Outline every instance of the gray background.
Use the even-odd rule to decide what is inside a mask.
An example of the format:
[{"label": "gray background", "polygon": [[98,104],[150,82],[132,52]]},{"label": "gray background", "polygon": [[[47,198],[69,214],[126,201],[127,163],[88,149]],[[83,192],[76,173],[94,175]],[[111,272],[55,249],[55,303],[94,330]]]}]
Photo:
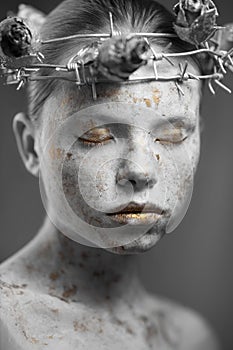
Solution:
[{"label": "gray background", "polygon": [[[154,249],[140,257],[141,261],[141,275],[147,288],[153,292],[164,295],[195,309],[203,314],[212,324],[216,330],[222,342],[224,350],[233,350],[233,344],[233,276],[232,272],[233,264],[233,161],[232,153],[233,145],[233,97],[219,90],[217,97],[212,97],[207,91],[202,113],[205,123],[205,128],[202,140],[202,150],[199,170],[195,180],[195,187],[192,203],[187,215],[175,233],[167,237]],[[37,179],[35,179],[26,172],[19,158],[11,128],[12,117],[16,112],[25,110],[25,92],[16,92],[13,87],[5,87],[0,85],[0,158],[1,162],[0,179],[0,218],[1,222],[0,243],[0,262],[11,255],[32,238],[41,224],[44,214],[44,210],[41,203]],[[218,5],[221,15],[219,24],[233,22],[233,2],[228,0],[218,0]],[[2,20],[8,10],[16,10],[18,2],[14,0],[8,0],[0,5],[0,16]],[[48,1],[41,0],[39,8],[47,12],[60,2],[53,0]],[[226,83],[233,88],[233,75],[230,74]],[[160,0],[163,4],[171,8],[174,2]],[[31,5],[38,6],[35,0],[32,0]]]}]

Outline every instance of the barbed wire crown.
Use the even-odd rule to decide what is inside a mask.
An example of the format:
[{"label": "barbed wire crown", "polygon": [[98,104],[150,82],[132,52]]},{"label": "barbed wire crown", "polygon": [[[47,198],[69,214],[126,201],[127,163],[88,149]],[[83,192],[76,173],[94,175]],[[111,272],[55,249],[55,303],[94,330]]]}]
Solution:
[{"label": "barbed wire crown", "polygon": [[[0,74],[5,80],[7,84],[17,84],[18,90],[30,81],[53,79],[63,79],[74,83],[79,87],[89,84],[92,88],[93,100],[97,100],[96,83],[135,83],[145,81],[174,81],[179,92],[183,95],[182,82],[189,80],[207,80],[211,93],[216,94],[212,83],[215,83],[229,93],[232,92],[222,81],[229,70],[233,72],[233,25],[230,24],[224,27],[217,26],[218,10],[212,0],[181,0],[174,7],[175,19],[174,26],[175,34],[163,33],[132,33],[124,35],[114,30],[114,19],[111,12],[109,12],[110,26],[109,33],[79,34],[42,41],[36,30],[44,23],[46,15],[28,5],[19,5],[19,12],[17,16],[12,15],[3,20],[0,24]],[[43,63],[47,60],[40,51],[42,45],[64,41],[79,39],[93,39],[92,43],[83,47],[63,65],[49,64]],[[159,74],[157,65],[159,61],[166,60],[169,64],[174,65],[172,58],[187,57],[204,54],[207,58],[206,67],[202,67],[204,73],[197,75],[189,72],[188,60],[184,65],[180,64],[178,74],[165,76]],[[188,44],[194,45],[196,49],[185,52],[168,52],[170,45],[161,52],[156,53],[150,41],[156,38],[179,38]],[[142,66],[152,63],[154,72],[152,76],[133,78],[132,74]],[[47,75],[40,74],[43,68],[48,68],[52,73]],[[74,73],[73,75],[60,74],[57,72]],[[28,24],[28,17],[34,28]]]}]

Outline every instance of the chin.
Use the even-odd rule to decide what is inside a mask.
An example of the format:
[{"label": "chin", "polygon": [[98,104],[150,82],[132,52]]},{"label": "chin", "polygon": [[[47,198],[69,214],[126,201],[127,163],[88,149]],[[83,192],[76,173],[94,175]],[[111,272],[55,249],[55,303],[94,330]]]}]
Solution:
[{"label": "chin", "polygon": [[165,234],[165,229],[161,229],[161,227],[158,231],[158,228],[152,227],[151,229],[142,236],[128,244],[117,247],[106,249],[107,251],[120,255],[130,255],[144,253],[148,251],[154,247],[160,240]]}]

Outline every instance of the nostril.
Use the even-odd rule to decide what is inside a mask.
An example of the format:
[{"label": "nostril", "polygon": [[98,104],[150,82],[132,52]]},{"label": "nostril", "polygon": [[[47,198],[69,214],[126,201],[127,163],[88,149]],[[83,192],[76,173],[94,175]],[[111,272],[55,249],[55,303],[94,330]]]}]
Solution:
[{"label": "nostril", "polygon": [[129,162],[129,161],[121,164],[121,166],[118,170],[117,174],[116,175],[116,182],[119,186],[124,187],[128,187],[129,185],[130,184],[134,190],[139,191],[151,188],[157,183],[156,171],[151,163],[147,162],[152,166],[145,165],[144,167],[139,166],[133,162]]},{"label": "nostril", "polygon": [[153,188],[154,184],[155,186],[156,180],[149,177],[143,177],[141,178],[136,180],[132,179],[130,179],[128,180],[135,189],[148,188]]},{"label": "nostril", "polygon": [[148,188],[153,188],[154,186],[157,182],[155,178],[151,179],[148,179],[147,185],[148,183]]},{"label": "nostril", "polygon": [[129,179],[129,182],[133,185],[131,186],[136,187],[137,186],[137,182],[135,180],[131,179]]}]

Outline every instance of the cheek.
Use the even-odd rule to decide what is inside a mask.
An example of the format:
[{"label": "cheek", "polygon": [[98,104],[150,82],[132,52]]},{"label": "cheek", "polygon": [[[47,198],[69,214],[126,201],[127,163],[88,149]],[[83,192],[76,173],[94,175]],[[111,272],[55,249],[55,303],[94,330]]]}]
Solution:
[{"label": "cheek", "polygon": [[84,203],[93,209],[100,211],[105,211],[107,205],[113,201],[115,201],[117,196],[115,183],[116,179],[116,170],[118,166],[118,161],[115,152],[109,148],[107,152],[103,149],[100,150],[91,148],[88,150],[82,151],[75,148],[69,152],[73,155],[70,159],[65,161],[62,171],[63,188],[67,198],[78,206],[78,203]]},{"label": "cheek", "polygon": [[88,206],[92,209],[102,212],[106,212],[110,211],[123,203],[128,202],[133,198],[134,191],[131,184],[128,183],[124,186],[118,186],[117,181],[117,175],[121,166],[122,160],[124,157],[125,144],[117,144],[113,143],[106,146],[82,147],[76,147],[71,151],[72,155],[71,159],[64,164],[62,175],[66,180],[63,184],[66,195],[69,199],[77,208],[78,208],[82,202],[82,206]]},{"label": "cheek", "polygon": [[201,141],[200,136],[200,132],[199,127],[198,127],[193,135],[188,140],[186,147],[186,151],[189,157],[191,166],[192,166],[194,174],[195,174],[199,162],[200,154]]},{"label": "cheek", "polygon": [[183,211],[188,210],[186,208],[190,201],[193,188],[193,178],[198,164],[200,148],[200,141],[199,132],[198,134],[193,135],[182,144],[173,146],[164,146],[157,152],[160,153],[159,168],[159,181],[152,194],[157,197],[158,193],[160,198],[164,203],[164,207],[168,209],[170,213],[174,211],[177,205],[180,209],[183,205]]},{"label": "cheek", "polygon": [[193,135],[183,144],[177,147],[177,146],[171,149],[167,149],[165,154],[161,157],[163,178],[161,179],[162,183],[161,188],[165,191],[164,206],[167,210],[169,214],[169,219],[166,228],[167,233],[174,231],[183,219],[189,207],[193,192],[194,174],[196,170],[199,158],[200,143],[199,132],[197,135]]},{"label": "cheek", "polygon": [[[122,187],[116,187],[116,178],[120,165],[121,159],[124,152],[120,148],[115,145],[92,147],[85,149],[80,149],[74,144],[71,149],[66,150],[61,147],[53,145],[49,147],[45,153],[44,159],[45,159],[42,175],[46,183],[56,192],[62,189],[68,197],[80,197],[92,207],[97,206],[100,210],[111,202],[116,201]],[[155,163],[155,170],[158,180],[158,182],[154,189],[157,193],[161,192],[160,198],[164,198],[164,194],[166,191],[166,197],[171,198],[184,183],[188,183],[191,176],[195,173],[199,159],[200,145],[200,139],[198,131],[183,145],[169,147],[161,146],[157,149],[154,161],[156,162],[156,156],[159,156],[158,167]],[[133,190],[124,186],[124,196],[130,196]],[[62,181],[62,187],[56,185]]]}]

